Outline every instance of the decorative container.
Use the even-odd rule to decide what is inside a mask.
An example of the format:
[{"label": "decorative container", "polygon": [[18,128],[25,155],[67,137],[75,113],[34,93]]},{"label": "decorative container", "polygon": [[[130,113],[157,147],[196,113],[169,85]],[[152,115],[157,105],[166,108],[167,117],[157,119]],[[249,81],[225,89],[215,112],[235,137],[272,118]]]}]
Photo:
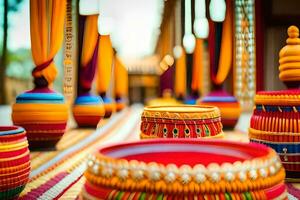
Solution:
[{"label": "decorative container", "polygon": [[124,143],[111,146],[100,149],[88,159],[88,167],[85,173],[86,180],[81,195],[83,199],[116,199],[120,200],[135,199],[254,199],[258,200],[267,199],[287,199],[287,195],[286,188],[284,183],[285,171],[281,164],[279,157],[274,150],[263,145],[252,143],[240,143],[212,140],[172,139],[167,140],[162,139],[158,140],[146,140],[139,142]]},{"label": "decorative container", "polygon": [[0,199],[17,199],[19,195],[25,187],[25,186],[29,179],[30,169],[30,157],[26,135],[25,129],[17,126],[0,126]]},{"label": "decorative container", "polygon": [[295,26],[290,26],[287,31],[288,35],[286,42],[287,44],[280,50],[279,57],[279,78],[288,88],[287,90],[273,91],[262,91],[257,93],[255,97],[255,106],[251,120],[249,131],[249,136],[251,141],[265,144],[273,148],[279,155],[286,170],[287,181],[300,181],[300,124],[300,86],[300,46],[299,29]]},{"label": "decorative container", "polygon": [[65,103],[63,95],[49,89],[34,89],[17,96],[16,102],[12,107],[12,119],[14,124],[24,127],[26,130],[30,149],[37,149],[54,148],[56,144],[61,138],[65,131],[68,118],[68,111],[67,104]]},{"label": "decorative container", "polygon": [[73,112],[74,118],[77,123],[79,127],[97,127],[97,125],[104,116],[105,112],[105,110],[103,102],[101,98],[101,97],[88,94],[89,95],[84,95],[76,97],[75,103],[73,107]]},{"label": "decorative container", "polygon": [[197,105],[208,105],[217,106],[220,110],[222,119],[221,120],[224,127],[225,128],[234,128],[240,116],[241,112],[241,108],[239,103],[235,97],[230,95],[226,92],[221,90],[222,91],[218,91],[212,92],[198,101]]},{"label": "decorative container", "polygon": [[223,137],[222,125],[221,121],[220,112],[217,107],[209,106],[195,106],[179,105],[177,106],[150,106],[145,108],[142,114],[141,121],[141,132],[140,137],[143,138],[200,138],[204,137],[209,138],[218,138]]},{"label": "decorative container", "polygon": [[257,93],[255,100],[256,107],[255,108],[251,120],[249,131],[249,136],[251,141],[265,144],[273,148],[279,155],[286,170],[288,180],[300,180],[300,158],[298,155],[300,151],[300,90],[284,90],[282,91],[265,91]]}]

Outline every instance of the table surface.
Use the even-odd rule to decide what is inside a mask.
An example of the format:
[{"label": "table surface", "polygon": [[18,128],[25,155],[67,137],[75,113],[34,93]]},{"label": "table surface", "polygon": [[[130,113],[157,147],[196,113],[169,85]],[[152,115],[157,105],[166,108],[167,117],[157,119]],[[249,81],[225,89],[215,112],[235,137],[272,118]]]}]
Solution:
[{"label": "table surface", "polygon": [[[21,199],[51,199],[55,198],[64,199],[76,199],[82,187],[84,180],[83,174],[86,168],[86,156],[91,153],[101,146],[124,141],[130,141],[139,140],[139,132],[140,116],[143,109],[143,105],[134,105],[120,112],[113,115],[110,119],[100,121],[98,129],[74,129],[74,122],[70,121],[68,130],[57,145],[56,150],[47,151],[31,152],[31,168],[30,181],[24,190],[21,195]],[[230,140],[244,142],[248,142],[247,130],[249,126],[249,122],[251,113],[243,113],[234,131],[225,130],[225,140]],[[9,106],[0,106],[0,125],[11,125],[10,115],[11,111]],[[293,189],[300,188],[300,184],[289,185]],[[293,199],[291,195],[289,199]]]}]

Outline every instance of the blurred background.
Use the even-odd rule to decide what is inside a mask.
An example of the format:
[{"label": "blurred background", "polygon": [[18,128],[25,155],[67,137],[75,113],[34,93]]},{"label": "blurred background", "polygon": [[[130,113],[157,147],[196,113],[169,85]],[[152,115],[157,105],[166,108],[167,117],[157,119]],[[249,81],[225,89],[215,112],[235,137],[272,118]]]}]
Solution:
[{"label": "blurred background", "polygon": [[[108,11],[112,9],[110,6],[115,5],[112,14],[114,18],[114,27],[118,27],[112,32],[112,40],[114,48],[120,55],[128,70],[129,74],[129,96],[130,102],[143,102],[147,99],[162,95],[161,94],[160,86],[161,76],[158,71],[159,65],[164,56],[168,54],[173,57],[173,47],[181,43],[184,32],[184,1],[178,0],[149,0],[146,6],[143,1],[138,1],[130,0],[130,4],[125,1],[117,1],[106,8]],[[30,46],[29,0],[0,0],[0,104],[10,104],[14,102],[16,95],[25,90],[32,88],[32,82],[31,71],[33,68]],[[292,24],[299,25],[300,12],[298,8],[300,7],[300,1],[294,0],[266,0],[262,1],[256,0],[251,0],[254,1],[256,26],[260,26],[259,32],[256,32],[256,51],[260,61],[256,63],[257,74],[256,78],[260,83],[256,90],[272,90],[284,88],[283,84],[278,79],[278,53],[280,49],[285,43],[287,27]],[[209,63],[207,57],[208,53],[207,40],[204,40],[204,60],[203,82],[200,95],[205,95],[211,90],[211,86],[209,78]],[[55,82],[54,86],[55,90],[63,92],[64,77],[63,66],[64,58],[63,54],[64,48],[62,48],[55,59],[58,68],[60,72]],[[192,80],[192,54],[187,54],[187,92],[191,93],[190,85]],[[232,85],[233,79],[231,72],[224,84],[226,88],[229,92],[234,93]],[[195,19],[194,12],[191,13],[192,24]],[[72,3],[75,8],[77,2],[74,0]],[[192,1],[192,10],[194,10],[194,1]],[[206,1],[207,8],[210,1]],[[240,1],[236,0],[235,4]]]}]

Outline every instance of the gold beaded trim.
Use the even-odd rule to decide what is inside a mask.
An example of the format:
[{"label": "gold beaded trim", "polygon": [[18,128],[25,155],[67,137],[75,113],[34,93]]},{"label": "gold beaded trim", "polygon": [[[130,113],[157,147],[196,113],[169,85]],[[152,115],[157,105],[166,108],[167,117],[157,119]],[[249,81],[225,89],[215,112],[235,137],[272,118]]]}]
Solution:
[{"label": "gold beaded trim", "polygon": [[193,106],[181,105],[179,106],[153,106],[145,107],[143,112],[142,114],[142,118],[153,118],[170,119],[174,120],[178,119],[183,120],[181,119],[187,120],[200,119],[204,119],[219,118],[220,116],[220,111],[217,107],[211,106]]},{"label": "gold beaded trim", "polygon": [[279,159],[274,150],[270,150],[270,153],[266,157],[247,160],[242,162],[238,161],[234,163],[224,163],[220,165],[216,163],[211,163],[206,167],[201,164],[196,165],[192,167],[185,165],[178,167],[174,164],[168,164],[167,166],[153,162],[147,163],[134,160],[128,161],[124,159],[115,159],[104,156],[105,155],[90,156],[88,162],[88,168],[85,174],[86,179],[94,184],[122,190],[173,193],[217,193],[222,191],[233,192],[237,192],[262,189],[268,188],[283,181],[285,177],[285,172]]},{"label": "gold beaded trim", "polygon": [[300,95],[256,95],[255,98],[255,102],[256,104],[269,105],[276,105],[293,106],[300,105]]},{"label": "gold beaded trim", "polygon": [[[224,133],[223,131],[214,136],[197,137],[198,138],[210,139],[214,139],[223,138],[224,137]],[[152,135],[144,134],[142,131],[140,134],[140,138],[143,139],[150,139],[161,138],[156,135]],[[175,138],[174,135],[173,138]]]}]

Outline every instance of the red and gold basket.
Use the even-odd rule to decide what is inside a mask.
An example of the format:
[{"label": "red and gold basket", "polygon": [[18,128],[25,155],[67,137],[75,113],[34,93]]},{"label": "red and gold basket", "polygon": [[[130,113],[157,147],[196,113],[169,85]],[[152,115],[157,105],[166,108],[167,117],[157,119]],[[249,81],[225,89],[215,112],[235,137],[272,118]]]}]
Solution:
[{"label": "red and gold basket", "polygon": [[15,126],[9,126],[5,127],[0,125],[0,199],[13,199],[18,197],[21,192],[24,188],[29,179],[30,167],[30,158],[27,139],[25,130],[23,128]]},{"label": "red and gold basket", "polygon": [[279,155],[286,170],[288,180],[300,180],[300,159],[299,155],[300,151],[300,90],[285,90],[279,91],[260,92],[256,95],[255,100],[256,105],[251,120],[249,131],[249,136],[251,141],[265,144],[273,148]]},{"label": "red and gold basket", "polygon": [[141,135],[140,133],[141,138],[196,138],[200,138],[204,137],[209,138],[218,138],[223,137],[222,125],[221,121],[220,112],[217,107],[209,106],[195,106],[180,105],[176,106],[150,106],[145,108],[142,114],[141,123]]},{"label": "red and gold basket", "polygon": [[89,158],[88,163],[88,167],[85,173],[86,180],[81,195],[83,199],[116,199],[120,200],[137,199],[255,199],[259,200],[266,199],[287,199],[286,187],[284,183],[285,173],[279,158],[274,150],[263,145],[252,143],[239,143],[213,140],[177,139],[171,139],[167,140],[162,139],[158,140],[145,140],[141,142],[135,142],[115,145],[101,149]]},{"label": "red and gold basket", "polygon": [[273,148],[279,155],[286,170],[286,176],[288,181],[300,181],[300,124],[300,92],[299,88],[300,82],[300,62],[299,58],[300,54],[300,41],[298,28],[294,26],[290,26],[288,29],[288,34],[287,45],[282,48],[279,54],[279,77],[290,89],[278,91],[262,91],[258,93],[255,98],[255,108],[251,120],[249,135],[251,141],[265,144]]}]

